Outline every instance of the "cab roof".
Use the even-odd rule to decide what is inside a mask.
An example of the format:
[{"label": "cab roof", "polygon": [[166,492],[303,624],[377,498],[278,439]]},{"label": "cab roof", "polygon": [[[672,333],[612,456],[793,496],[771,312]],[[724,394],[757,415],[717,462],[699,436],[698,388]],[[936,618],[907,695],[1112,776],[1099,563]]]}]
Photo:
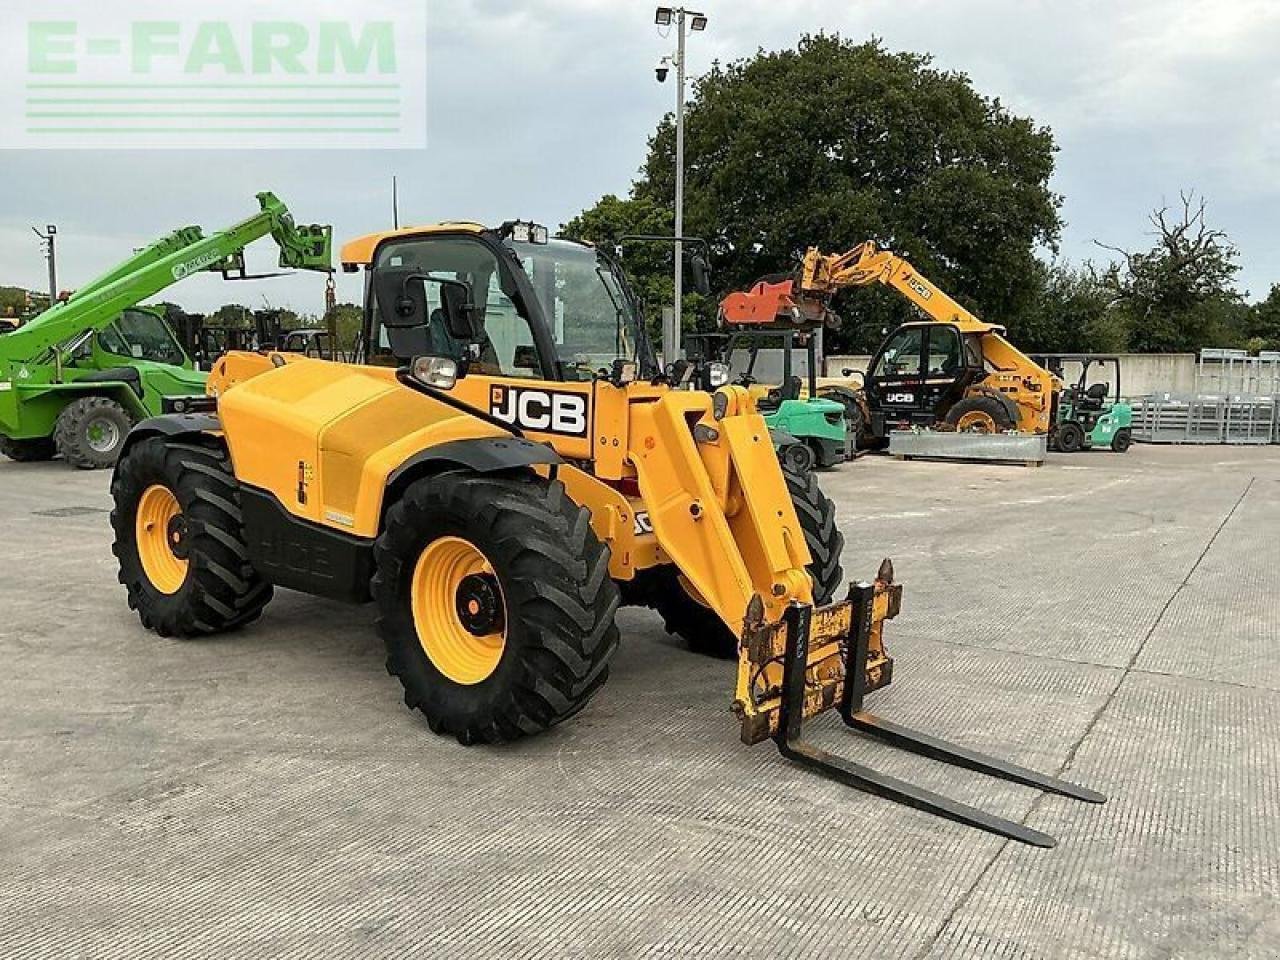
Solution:
[{"label": "cab roof", "polygon": [[341,249],[340,259],[343,269],[350,272],[371,263],[374,251],[385,240],[393,238],[423,235],[446,232],[465,232],[478,234],[488,229],[485,225],[468,221],[457,221],[436,224],[408,227],[366,235],[347,242]]}]

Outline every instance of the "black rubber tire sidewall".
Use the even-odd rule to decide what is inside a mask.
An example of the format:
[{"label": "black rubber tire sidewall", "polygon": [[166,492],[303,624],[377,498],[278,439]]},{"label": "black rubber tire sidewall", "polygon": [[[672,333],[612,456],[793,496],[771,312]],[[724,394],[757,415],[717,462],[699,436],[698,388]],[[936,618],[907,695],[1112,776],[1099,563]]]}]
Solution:
[{"label": "black rubber tire sidewall", "polygon": [[1057,432],[1057,446],[1059,451],[1067,454],[1079,452],[1083,449],[1085,437],[1082,428],[1073,422],[1069,422],[1059,425]]},{"label": "black rubber tire sidewall", "polygon": [[16,462],[24,463],[48,461],[56,455],[56,447],[52,438],[41,438],[17,440],[6,437],[0,437],[0,454]]},{"label": "black rubber tire sidewall", "polygon": [[1112,439],[1111,446],[1112,450],[1117,453],[1126,453],[1132,445],[1132,432],[1130,428],[1121,428]]},{"label": "black rubber tire sidewall", "polygon": [[[116,537],[112,549],[119,565],[118,579],[127,589],[129,606],[137,612],[145,627],[163,636],[190,638],[236,629],[256,619],[272,597],[272,587],[256,574],[248,560],[236,485],[224,450],[155,437],[134,444],[117,466],[111,487],[114,504],[110,519]],[[189,571],[183,585],[174,594],[165,594],[151,585],[140,560],[136,538],[137,506],[144,491],[157,483],[172,491],[188,523]]]},{"label": "black rubber tire sidewall", "polygon": [[[608,678],[608,663],[619,641],[614,615],[620,602],[617,586],[608,575],[609,550],[590,530],[589,513],[571,500],[560,483],[525,474],[492,476],[460,472],[437,475],[415,483],[391,510],[377,546],[373,593],[379,609],[378,629],[387,647],[387,670],[401,680],[406,705],[423,713],[434,732],[454,736],[464,744],[507,741],[546,729],[578,713]],[[445,536],[461,537],[481,551],[495,570],[506,608],[506,645],[496,669],[478,684],[459,684],[435,667],[419,640],[411,606],[411,583],[417,560],[428,543]],[[590,619],[590,627],[580,630],[578,618]]]},{"label": "black rubber tire sidewall", "polygon": [[[71,403],[60,413],[56,422],[54,437],[58,452],[70,464],[81,469],[104,469],[114,465],[123,449],[133,421],[128,412],[117,402],[105,397],[92,396],[79,398]],[[97,451],[89,444],[89,432],[92,425],[101,420],[110,421],[117,432],[118,442],[108,451]]]}]

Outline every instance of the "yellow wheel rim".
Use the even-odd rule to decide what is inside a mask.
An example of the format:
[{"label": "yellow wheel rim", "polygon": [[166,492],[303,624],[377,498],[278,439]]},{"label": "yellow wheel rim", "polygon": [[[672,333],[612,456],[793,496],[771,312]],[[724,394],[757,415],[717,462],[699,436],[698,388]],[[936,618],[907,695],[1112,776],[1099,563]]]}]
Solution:
[{"label": "yellow wheel rim", "polygon": [[962,432],[991,433],[997,432],[995,421],[989,414],[981,411],[971,411],[961,416],[957,424],[957,430]]},{"label": "yellow wheel rim", "polygon": [[158,484],[147,487],[139,501],[135,524],[137,548],[144,573],[153,587],[163,594],[172,595],[182,588],[188,574],[189,562],[186,556],[186,530],[181,508],[174,494],[165,486]]},{"label": "yellow wheel rim", "polygon": [[424,651],[431,662],[443,675],[460,684],[470,685],[482,682],[496,670],[506,646],[505,601],[493,568],[478,548],[462,538],[446,535],[428,544],[416,562],[411,585],[411,603],[416,632]]}]

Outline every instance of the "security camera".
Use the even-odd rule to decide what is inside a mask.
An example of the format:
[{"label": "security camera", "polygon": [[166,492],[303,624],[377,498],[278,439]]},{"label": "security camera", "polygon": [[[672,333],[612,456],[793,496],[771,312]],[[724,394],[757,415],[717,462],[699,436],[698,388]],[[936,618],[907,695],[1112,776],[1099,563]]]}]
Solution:
[{"label": "security camera", "polygon": [[670,71],[670,58],[664,58],[656,64],[655,73],[656,78],[659,83],[664,83],[666,80]]}]

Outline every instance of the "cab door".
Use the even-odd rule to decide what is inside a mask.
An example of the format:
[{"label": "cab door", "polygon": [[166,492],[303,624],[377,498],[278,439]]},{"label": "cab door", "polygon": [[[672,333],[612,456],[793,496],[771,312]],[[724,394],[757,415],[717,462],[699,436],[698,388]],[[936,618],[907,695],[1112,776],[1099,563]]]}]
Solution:
[{"label": "cab door", "polygon": [[922,408],[935,420],[942,420],[952,405],[962,398],[969,381],[969,372],[960,331],[955,326],[940,324],[929,328],[924,359],[922,387]]},{"label": "cab door", "polygon": [[884,435],[890,429],[908,425],[924,411],[924,357],[928,327],[923,325],[900,327],[885,341],[875,359],[866,379],[865,390],[874,419],[879,422],[873,424],[875,435]]}]

